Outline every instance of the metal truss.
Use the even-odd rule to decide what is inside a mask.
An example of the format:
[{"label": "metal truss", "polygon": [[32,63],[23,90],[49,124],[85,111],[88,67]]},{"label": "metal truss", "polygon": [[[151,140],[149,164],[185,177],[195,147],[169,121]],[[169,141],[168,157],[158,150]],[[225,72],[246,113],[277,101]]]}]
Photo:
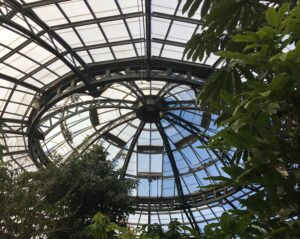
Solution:
[{"label": "metal truss", "polygon": [[[184,195],[183,198],[186,206],[191,208],[200,207],[212,203],[217,202],[221,200],[226,198],[236,192],[236,189],[232,188],[216,187],[215,189],[211,189],[206,191],[195,193],[192,195]],[[148,207],[150,201],[150,206],[152,211],[171,211],[175,209],[179,209],[182,208],[182,198],[175,197],[171,197],[155,198],[150,199],[147,197],[138,197],[138,202],[136,206],[136,210],[140,210],[143,208]]]},{"label": "metal truss", "polygon": [[[48,114],[44,115],[41,119],[39,128],[40,127],[42,129],[44,134],[47,135],[51,130],[57,126],[62,122],[78,114],[94,109],[101,108],[101,109],[106,108],[110,108],[127,109],[134,110],[136,109],[134,105],[136,103],[133,101],[129,101],[113,100],[97,99],[95,100],[85,101],[81,102],[77,102],[69,105],[65,107],[60,107],[52,111]],[[62,116],[63,112],[65,114],[63,118]]]},{"label": "metal truss", "polygon": [[[163,71],[162,68],[151,68],[150,75],[146,76],[145,72],[141,71],[133,65],[132,69],[129,65],[124,68],[120,67],[121,63],[113,63],[110,68],[104,69],[102,67],[96,66],[89,68],[89,71],[92,76],[90,77],[97,77],[97,79],[91,82],[91,86],[101,92],[107,85],[127,81],[134,81],[142,79],[150,81],[164,81],[172,83],[192,85],[194,87],[201,87],[204,81],[200,78],[195,78],[191,79],[191,74],[189,71],[184,74],[183,73],[184,68],[178,71],[181,73],[179,75],[174,69],[172,74],[172,68],[168,68]],[[69,76],[67,79],[63,79],[44,93],[41,97],[40,107],[37,111],[33,111],[31,115],[32,123],[28,130],[30,136],[35,129],[42,116],[53,106],[62,99],[77,93],[86,93],[86,86],[78,83],[76,76],[75,79]],[[169,62],[171,67],[172,62]],[[121,71],[121,74],[117,73]]]}]

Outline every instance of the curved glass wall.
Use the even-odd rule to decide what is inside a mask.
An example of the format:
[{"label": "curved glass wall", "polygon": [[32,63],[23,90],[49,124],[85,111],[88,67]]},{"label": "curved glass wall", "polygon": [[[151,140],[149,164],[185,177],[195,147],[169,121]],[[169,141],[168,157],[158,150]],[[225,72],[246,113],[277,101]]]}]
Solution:
[{"label": "curved glass wall", "polygon": [[[206,136],[215,133],[214,117],[199,108],[196,104],[195,92],[190,86],[168,83],[161,81],[153,82],[140,81],[136,82],[124,82],[110,85],[99,97],[94,98],[88,95],[73,95],[56,104],[41,118],[39,128],[46,138],[40,143],[46,155],[54,160],[62,160],[75,151],[80,152],[90,145],[95,144],[101,144],[109,154],[110,159],[118,161],[118,167],[124,168],[124,176],[141,179],[136,193],[138,197],[178,197],[174,173],[174,166],[176,167],[175,172],[179,174],[182,186],[183,196],[199,192],[202,187],[210,183],[202,178],[220,175],[222,164],[220,160],[221,156],[210,150],[200,147],[205,145],[207,141]],[[49,127],[54,118],[58,120]],[[203,136],[198,134],[203,132]]]}]

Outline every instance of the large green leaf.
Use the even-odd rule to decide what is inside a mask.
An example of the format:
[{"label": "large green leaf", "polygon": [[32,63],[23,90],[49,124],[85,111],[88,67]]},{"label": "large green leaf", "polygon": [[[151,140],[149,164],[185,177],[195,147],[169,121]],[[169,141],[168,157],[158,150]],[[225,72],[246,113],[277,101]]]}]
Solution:
[{"label": "large green leaf", "polygon": [[277,22],[277,17],[276,10],[273,8],[269,8],[266,12],[265,16],[268,23],[269,24],[274,27],[277,27],[279,24],[278,20]]}]

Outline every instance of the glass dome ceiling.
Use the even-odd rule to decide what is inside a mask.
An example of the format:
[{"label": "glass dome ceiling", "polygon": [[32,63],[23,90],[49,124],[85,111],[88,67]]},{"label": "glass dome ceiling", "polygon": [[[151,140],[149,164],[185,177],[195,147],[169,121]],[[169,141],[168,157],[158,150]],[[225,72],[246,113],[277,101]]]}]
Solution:
[{"label": "glass dome ceiling", "polygon": [[210,182],[203,178],[224,174],[220,168],[226,163],[227,154],[200,148],[216,130],[214,123],[215,117],[196,105],[196,92],[210,72],[220,64],[220,60],[212,55],[201,62],[191,63],[183,56],[184,46],[192,35],[202,30],[200,14],[188,19],[181,11],[184,1],[172,0],[167,1],[159,0],[42,0],[1,0],[0,5],[0,107],[2,131],[1,143],[4,147],[4,160],[9,163],[12,169],[21,170],[34,170],[52,160],[64,160],[73,152],[81,152],[87,145],[102,144],[109,154],[110,159],[117,160],[123,177],[139,178],[140,183],[134,194],[138,199],[136,214],[128,216],[128,224],[135,225],[153,223],[167,224],[171,218],[175,218],[198,229],[209,223],[216,221],[223,211],[239,206],[237,199],[247,196],[250,191],[246,189],[236,192],[229,188],[217,188],[213,191],[202,188]]}]

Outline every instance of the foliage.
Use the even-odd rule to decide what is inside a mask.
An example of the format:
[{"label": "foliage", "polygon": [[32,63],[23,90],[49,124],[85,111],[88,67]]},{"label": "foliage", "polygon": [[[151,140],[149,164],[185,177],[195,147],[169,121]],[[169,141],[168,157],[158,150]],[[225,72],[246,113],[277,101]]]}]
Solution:
[{"label": "foliage", "polygon": [[[13,223],[10,217],[12,208],[7,206],[6,204],[9,204],[13,203],[10,193],[9,194],[12,184],[12,179],[6,165],[1,160],[0,163],[0,229],[1,227],[0,233],[0,237],[3,238],[7,238],[5,234],[9,234],[12,229],[11,227],[13,227]],[[6,230],[6,232],[4,232],[4,231],[4,226]],[[7,226],[5,225],[7,222]]]},{"label": "foliage", "polygon": [[143,239],[147,239],[154,238],[154,239],[159,238],[163,238],[164,236],[164,232],[160,224],[155,223],[153,224],[146,224],[142,226],[141,234],[141,238]]},{"label": "foliage", "polygon": [[119,235],[117,237],[121,239],[135,239],[135,232],[131,230],[127,227],[125,226],[121,226],[118,224],[110,221],[110,219],[102,213],[98,212],[93,218],[92,220],[92,224],[88,225],[84,230],[85,234],[89,236],[94,239],[105,239],[112,238],[114,234],[115,235]]},{"label": "foliage", "polygon": [[[171,220],[168,226],[168,231],[164,232],[161,225],[156,223],[143,225],[142,228],[138,228],[132,231],[129,227],[120,226],[116,223],[110,222],[109,218],[101,213],[98,213],[93,217],[92,224],[86,227],[85,232],[89,236],[90,236],[94,239],[104,239],[113,238],[113,235],[118,235],[115,237],[122,239],[134,239],[138,238],[143,239],[186,239],[191,238],[200,239],[200,237],[196,231],[187,226],[181,225],[181,223],[176,220]],[[191,234],[187,234],[182,231],[187,231]]]},{"label": "foliage", "polygon": [[38,197],[33,193],[33,190],[29,192],[28,190],[18,185],[17,178],[18,177],[17,173],[9,170],[7,164],[1,161],[0,166],[0,229],[0,238],[8,239],[13,238],[30,238],[33,234],[35,230],[39,230],[39,228],[35,228],[36,224],[35,222],[39,221],[43,222],[44,215],[35,211],[32,206],[38,201]]},{"label": "foliage", "polygon": [[164,239],[177,239],[190,238],[190,235],[187,234],[182,231],[185,230],[190,232],[194,231],[190,228],[186,226],[180,225],[182,224],[175,219],[173,219],[169,222],[168,227],[168,231],[164,232],[161,226],[162,225],[156,224],[144,225],[142,228],[141,238],[144,239],[153,239],[151,238],[157,239],[155,238]]},{"label": "foliage", "polygon": [[240,49],[238,44],[237,44],[231,40],[231,36],[240,32],[254,30],[262,24],[264,23],[263,13],[267,8],[266,2],[274,4],[280,4],[288,1],[282,0],[274,0],[264,1],[254,0],[250,1],[240,0],[186,0],[182,10],[183,12],[187,12],[189,17],[193,16],[195,13],[199,13],[201,16],[203,30],[199,33],[192,36],[186,47],[185,52],[188,58],[192,58],[194,61],[198,59],[201,61],[204,57],[219,50],[228,49]]},{"label": "foliage", "polygon": [[[268,8],[263,15],[266,19],[260,20],[254,30],[247,24],[238,31],[228,29],[229,36],[236,48],[226,45],[212,49],[207,48],[208,52],[223,49],[215,54],[226,59],[226,65],[215,72],[208,80],[199,96],[200,103],[205,106],[211,111],[220,114],[216,122],[220,130],[217,134],[210,138],[208,147],[214,149],[235,151],[229,166],[223,168],[229,177],[210,177],[224,186],[232,186],[238,188],[249,186],[258,192],[241,201],[243,208],[224,213],[221,217],[220,222],[208,225],[205,229],[206,238],[300,238],[300,225],[299,216],[300,210],[299,193],[300,173],[299,167],[300,149],[300,44],[300,11],[299,2],[295,5],[289,5],[285,3]],[[218,13],[216,9],[221,4],[229,4],[230,0],[218,1],[217,6],[212,7],[205,20],[205,25],[210,27],[209,31],[220,32],[213,29],[227,29],[229,22],[222,24],[219,19],[224,11]],[[193,43],[193,38],[188,45],[187,50],[196,49],[199,42]],[[251,4],[256,1],[234,1],[238,4]],[[244,20],[239,16],[237,20],[237,24]],[[249,10],[248,18],[254,17]]]},{"label": "foliage", "polygon": [[119,176],[120,172],[115,170],[115,163],[105,159],[107,158],[101,146],[94,146],[81,155],[74,155],[68,159],[58,167],[52,163],[46,168],[42,168],[35,172],[22,173],[21,175],[10,176],[4,168],[1,173],[0,195],[6,195],[4,201],[9,202],[1,208],[1,228],[8,233],[0,238],[30,238],[33,236],[38,236],[45,235],[49,238],[53,238],[57,239],[62,238],[89,238],[82,232],[96,212],[100,211],[108,215],[114,221],[122,221],[127,214],[132,211],[132,205],[135,203],[130,195],[132,188],[136,186],[136,181],[129,179],[119,180]]},{"label": "foliage", "polygon": [[87,226],[85,229],[85,234],[95,239],[108,239],[109,237],[109,233],[114,230],[113,228],[115,224],[114,224],[110,222],[108,217],[105,216],[101,213],[97,213],[92,219],[92,224]]}]

